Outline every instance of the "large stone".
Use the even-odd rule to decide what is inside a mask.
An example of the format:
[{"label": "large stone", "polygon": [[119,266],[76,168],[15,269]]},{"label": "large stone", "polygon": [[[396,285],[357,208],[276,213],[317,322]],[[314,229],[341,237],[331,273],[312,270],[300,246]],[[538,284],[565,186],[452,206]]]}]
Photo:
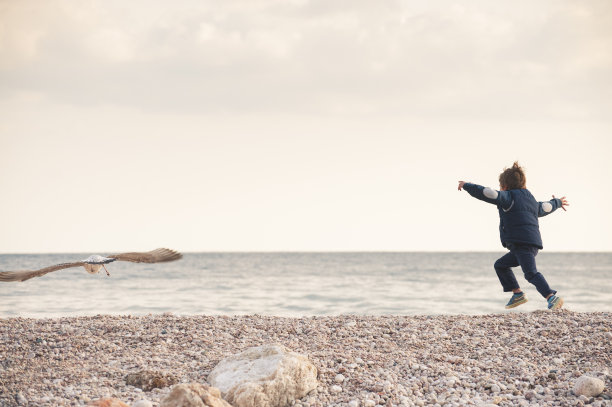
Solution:
[{"label": "large stone", "polygon": [[289,351],[281,346],[267,345],[248,349],[239,354],[224,359],[213,369],[208,378],[210,384],[220,389],[224,398],[235,407],[285,407],[294,400],[301,398],[317,387],[317,369],[306,357]]},{"label": "large stone", "polygon": [[126,377],[126,384],[129,385],[140,388],[145,391],[150,391],[156,388],[162,388],[170,386],[177,383],[178,380],[172,375],[160,372],[144,370],[134,373],[128,374]]},{"label": "large stone", "polygon": [[233,407],[222,398],[219,389],[198,383],[190,383],[188,384],[181,384],[174,386],[172,390],[160,403],[160,407]]},{"label": "large stone", "polygon": [[600,379],[583,375],[575,383],[573,389],[575,395],[584,395],[588,397],[593,397],[598,395],[602,393],[604,389],[604,382]]},{"label": "large stone", "polygon": [[129,407],[129,405],[116,398],[104,398],[102,399],[96,400],[87,405],[87,407]]}]

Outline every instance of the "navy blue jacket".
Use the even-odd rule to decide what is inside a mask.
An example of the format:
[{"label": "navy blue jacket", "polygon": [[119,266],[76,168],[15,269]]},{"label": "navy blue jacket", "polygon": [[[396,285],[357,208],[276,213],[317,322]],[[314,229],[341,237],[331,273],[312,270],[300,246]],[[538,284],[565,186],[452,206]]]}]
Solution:
[{"label": "navy blue jacket", "polygon": [[466,183],[462,186],[471,196],[497,206],[500,218],[499,228],[502,245],[506,247],[508,243],[525,244],[543,248],[539,227],[538,218],[550,214],[563,205],[561,200],[556,198],[549,201],[538,202],[527,189],[516,189],[504,191],[499,191],[470,183]]}]

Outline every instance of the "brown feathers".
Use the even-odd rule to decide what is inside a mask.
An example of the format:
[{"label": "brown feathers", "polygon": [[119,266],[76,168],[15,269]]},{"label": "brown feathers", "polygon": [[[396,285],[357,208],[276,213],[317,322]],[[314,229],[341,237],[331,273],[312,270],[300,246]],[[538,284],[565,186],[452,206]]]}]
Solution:
[{"label": "brown feathers", "polygon": [[52,266],[47,267],[37,270],[30,270],[12,271],[0,272],[0,282],[24,281],[34,277],[38,277],[54,271],[75,267],[82,266],[86,263],[83,262],[76,262],[72,263],[65,263],[59,264]]},{"label": "brown feathers", "polygon": [[163,248],[159,248],[148,252],[132,252],[113,255],[106,256],[115,259],[122,261],[126,261],[138,263],[156,263],[174,261],[182,258],[182,254],[170,249]]}]

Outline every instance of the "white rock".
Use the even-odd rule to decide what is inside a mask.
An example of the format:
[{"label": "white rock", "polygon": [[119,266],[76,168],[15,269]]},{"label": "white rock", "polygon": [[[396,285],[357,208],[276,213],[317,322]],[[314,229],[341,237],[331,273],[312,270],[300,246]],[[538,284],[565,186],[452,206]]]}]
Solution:
[{"label": "white rock", "polygon": [[579,395],[584,395],[589,397],[593,397],[598,395],[602,393],[604,389],[604,383],[602,380],[584,375],[576,381],[573,388],[574,394]]},{"label": "white rock", "polygon": [[214,368],[208,377],[208,382],[219,389],[226,400],[235,407],[276,407],[285,406],[295,400],[303,397],[317,387],[317,369],[306,357],[289,351],[281,346],[268,345],[250,348],[240,354],[234,355],[223,360]]},{"label": "white rock", "polygon": [[[219,389],[198,383],[189,383],[187,384],[180,384],[173,387],[171,392],[160,402],[160,407],[233,407],[222,399]],[[136,403],[135,405],[131,407],[136,407]]]},{"label": "white rock", "polygon": [[373,400],[369,399],[364,401],[364,407],[372,407],[376,406],[376,402]]},{"label": "white rock", "polygon": [[[89,407],[128,407],[130,406],[119,399],[114,397],[110,398],[104,398],[96,400],[92,402],[87,405]],[[66,400],[62,400],[61,402],[55,405],[67,405]],[[59,399],[55,399],[56,403]]]},{"label": "white rock", "polygon": [[130,406],[132,407],[152,407],[152,402],[148,400],[144,399],[140,399],[142,400],[137,401]]},{"label": "white rock", "polygon": [[337,374],[335,377],[335,382],[340,383],[341,383],[345,380],[345,376],[341,374]]},{"label": "white rock", "polygon": [[332,387],[331,385],[330,391],[333,393],[338,393],[342,392],[342,387],[337,385],[333,385]]},{"label": "white rock", "polygon": [[491,387],[491,391],[494,393],[499,393],[501,390],[500,386],[496,384],[493,384]]},{"label": "white rock", "polygon": [[351,400],[348,404],[349,407],[359,407],[359,403],[360,404],[358,400]]}]

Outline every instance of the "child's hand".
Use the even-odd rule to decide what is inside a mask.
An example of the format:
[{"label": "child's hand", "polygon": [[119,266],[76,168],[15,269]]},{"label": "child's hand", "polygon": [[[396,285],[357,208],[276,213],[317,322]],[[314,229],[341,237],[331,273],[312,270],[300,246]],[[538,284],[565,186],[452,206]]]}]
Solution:
[{"label": "child's hand", "polygon": [[464,181],[457,181],[459,182],[458,186],[458,190],[461,191],[463,187],[466,182]]},{"label": "child's hand", "polygon": [[[566,197],[559,198],[561,199],[562,204],[561,208],[565,211],[567,210],[565,207],[565,206],[569,206],[569,204],[567,200],[566,201]],[[554,194],[553,196],[552,195],[553,199],[555,198]]]}]

